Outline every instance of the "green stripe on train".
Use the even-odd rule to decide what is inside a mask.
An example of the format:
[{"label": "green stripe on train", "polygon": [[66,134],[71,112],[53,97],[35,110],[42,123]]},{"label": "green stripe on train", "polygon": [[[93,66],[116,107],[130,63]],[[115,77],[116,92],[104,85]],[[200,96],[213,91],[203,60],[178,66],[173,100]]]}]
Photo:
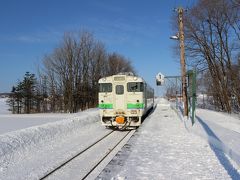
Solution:
[{"label": "green stripe on train", "polygon": [[101,109],[113,109],[113,104],[107,104],[101,103],[103,104],[99,104],[98,107]]},{"label": "green stripe on train", "polygon": [[143,109],[144,107],[144,103],[140,103],[132,104],[128,103],[130,104],[127,104],[127,108],[130,109]]}]

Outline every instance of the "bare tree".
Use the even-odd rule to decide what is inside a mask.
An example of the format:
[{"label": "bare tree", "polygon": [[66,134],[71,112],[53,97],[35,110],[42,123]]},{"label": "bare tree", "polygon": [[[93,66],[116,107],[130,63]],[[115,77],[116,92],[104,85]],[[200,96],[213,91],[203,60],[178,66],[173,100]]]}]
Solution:
[{"label": "bare tree", "polygon": [[237,62],[233,60],[239,50],[238,45],[240,44],[236,42],[233,35],[234,33],[236,38],[238,36],[238,32],[237,28],[240,20],[235,17],[240,14],[235,11],[232,11],[233,4],[229,1],[225,0],[200,0],[188,13],[188,14],[185,18],[186,54],[188,57],[188,63],[200,69],[208,69],[211,78],[212,78],[210,87],[217,106],[221,109],[228,112],[232,112],[231,99],[233,96],[238,99],[238,103],[240,106],[239,80],[233,68]]},{"label": "bare tree", "polygon": [[111,75],[116,74],[120,72],[133,72],[134,74],[134,70],[131,64],[131,62],[124,57],[116,53],[112,53],[108,55],[108,74]]},{"label": "bare tree", "polygon": [[77,112],[77,111],[92,107],[96,107],[98,95],[98,81],[101,77],[110,75],[125,71],[133,71],[130,61],[122,56],[115,53],[108,55],[105,49],[104,44],[94,39],[93,35],[86,31],[84,31],[78,34],[72,33],[65,33],[62,43],[54,50],[52,54],[46,56],[43,60],[43,76],[47,78],[47,88],[48,100],[52,111]]}]

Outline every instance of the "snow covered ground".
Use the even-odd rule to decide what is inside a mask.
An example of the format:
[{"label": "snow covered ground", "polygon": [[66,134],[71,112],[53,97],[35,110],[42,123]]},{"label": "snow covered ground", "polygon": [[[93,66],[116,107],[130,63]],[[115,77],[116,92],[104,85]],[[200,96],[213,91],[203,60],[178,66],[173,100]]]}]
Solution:
[{"label": "snow covered ground", "polygon": [[22,129],[27,128],[34,126],[37,126],[48,123],[58,121],[65,119],[69,119],[80,116],[79,115],[79,113],[70,114],[64,113],[55,113],[57,114],[51,113],[48,113],[44,114],[0,114],[0,134],[1,134]]},{"label": "snow covered ground", "polygon": [[230,157],[232,159],[240,166],[240,119],[234,115],[228,115],[230,114],[216,112],[203,109],[198,109],[196,113],[197,113],[196,118],[196,122],[192,128],[187,128],[192,132],[207,140],[210,145],[220,150]]},{"label": "snow covered ground", "polygon": [[[240,167],[234,162],[220,149],[211,144],[207,141],[194,133],[197,126],[191,129],[183,121],[179,119],[177,115],[170,107],[169,103],[162,99],[156,109],[138,130],[132,139],[128,142],[114,159],[113,159],[99,176],[98,179],[109,179],[110,176],[113,179],[193,179],[240,179]],[[239,139],[234,142],[239,144]]]},{"label": "snow covered ground", "polygon": [[8,105],[6,104],[7,98],[0,98],[0,134],[22,129],[47,123],[61,120],[66,119],[77,117],[79,116],[79,113],[72,114],[64,113],[55,113],[35,114],[11,114],[10,110],[9,112],[8,109]]},{"label": "snow covered ground", "polygon": [[79,113],[78,117],[71,118],[60,121],[45,124],[7,133],[0,135],[0,179],[8,180],[16,179],[20,180],[31,179],[38,179],[41,177],[50,169],[57,166],[64,161],[73,155],[88,144],[90,144],[106,133],[106,129],[100,125],[99,118],[97,109],[80,113]]},{"label": "snow covered ground", "polygon": [[231,115],[226,113],[213,111],[205,109],[197,109],[196,113],[198,117],[204,120],[209,122],[214,123],[227,129],[240,133],[240,115],[231,114],[233,115]]},{"label": "snow covered ground", "polygon": [[[126,145],[122,149],[106,167],[97,179],[206,179],[240,179],[240,154],[239,119],[225,114],[199,109],[197,112],[197,119],[196,124],[192,127],[189,120],[183,121],[170,106],[169,102],[161,98],[155,110],[150,116],[149,116]],[[82,148],[109,131],[101,126],[97,109],[93,109],[72,115],[66,114],[46,114],[18,115],[4,114],[0,115],[0,129],[6,130],[5,133],[0,134],[0,179],[39,179],[49,168],[54,167],[59,163],[70,157]],[[14,127],[11,131],[3,127],[8,123]],[[29,118],[29,122],[37,122],[42,125],[32,124],[27,124],[26,118]],[[23,123],[16,124],[16,120]],[[50,121],[56,121],[48,123]]]}]

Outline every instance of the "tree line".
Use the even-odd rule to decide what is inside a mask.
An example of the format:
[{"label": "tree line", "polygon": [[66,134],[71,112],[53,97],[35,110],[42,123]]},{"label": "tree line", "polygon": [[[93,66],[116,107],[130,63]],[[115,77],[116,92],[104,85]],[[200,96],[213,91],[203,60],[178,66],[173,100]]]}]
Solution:
[{"label": "tree line", "polygon": [[78,33],[65,33],[62,40],[52,53],[45,55],[39,68],[38,79],[36,75],[28,72],[25,75],[23,80],[13,87],[9,100],[10,110],[14,113],[28,113],[51,112],[68,112],[72,113],[87,109],[87,108],[96,107],[98,103],[98,80],[103,77],[119,73],[120,72],[134,72],[134,69],[129,60],[123,56],[115,52],[111,53],[107,52],[104,44],[100,41],[95,39],[92,33],[86,31]]},{"label": "tree line", "polygon": [[217,110],[229,112],[235,111],[240,112],[240,42],[240,0],[199,0],[194,6],[184,13],[184,25],[185,43],[187,62],[188,66],[197,68],[198,72],[201,72],[199,88],[203,91],[203,93],[208,95],[210,104],[211,102]]}]

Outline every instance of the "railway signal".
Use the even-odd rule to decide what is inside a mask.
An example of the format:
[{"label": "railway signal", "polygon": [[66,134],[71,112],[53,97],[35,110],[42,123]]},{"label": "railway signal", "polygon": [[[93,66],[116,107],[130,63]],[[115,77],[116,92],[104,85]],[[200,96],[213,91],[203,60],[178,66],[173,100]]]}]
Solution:
[{"label": "railway signal", "polygon": [[163,74],[159,72],[156,76],[156,82],[157,86],[161,86],[164,82],[164,75]]}]

